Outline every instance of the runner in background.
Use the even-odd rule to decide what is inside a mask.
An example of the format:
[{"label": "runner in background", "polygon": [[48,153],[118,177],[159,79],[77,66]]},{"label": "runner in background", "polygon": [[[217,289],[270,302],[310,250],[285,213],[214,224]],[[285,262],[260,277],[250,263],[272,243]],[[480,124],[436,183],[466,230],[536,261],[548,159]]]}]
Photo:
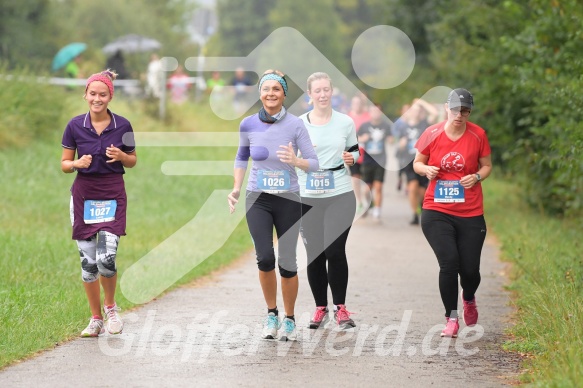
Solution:
[{"label": "runner in background", "polygon": [[62,140],[61,170],[66,173],[78,172],[71,188],[70,215],[73,228],[72,238],[76,241],[81,259],[82,278],[92,317],[88,325],[81,333],[81,337],[95,337],[104,332],[104,323],[101,307],[100,282],[104,292],[104,312],[106,319],[106,328],[110,334],[120,334],[124,328],[115,299],[117,280],[116,256],[120,237],[126,234],[126,204],[127,200],[123,176],[125,169],[136,166],[137,158],[133,141],[133,130],[129,121],[123,117],[112,113],[107,107],[114,94],[113,82],[117,74],[109,70],[94,74],[87,79],[84,98],[89,106],[89,112],[75,117],[66,126]]},{"label": "runner in background", "polygon": [[[401,160],[399,158],[399,149],[397,149],[396,156],[399,164],[399,168],[397,178],[397,188],[396,186],[397,191],[401,191],[403,184],[403,176],[405,175],[406,180],[406,176],[403,169]],[[399,123],[399,120],[404,120],[411,106],[410,104],[404,104],[401,109],[400,116],[394,123],[393,128],[393,134],[394,138],[399,139],[395,132],[397,127],[397,123]]]},{"label": "runner in background", "polygon": [[178,104],[182,104],[188,100],[189,92],[191,88],[191,83],[189,83],[189,76],[185,73],[184,69],[180,64],[168,79],[167,82],[167,87],[170,92],[170,99],[173,103]]},{"label": "runner in background", "polygon": [[411,209],[413,214],[410,225],[419,225],[419,216],[421,212],[421,205],[428,183],[427,178],[416,173],[413,168],[413,161],[416,152],[415,145],[421,135],[425,130],[438,116],[438,110],[434,105],[420,99],[414,99],[408,111],[395,122],[393,133],[394,137],[398,140],[397,153],[396,155],[402,172],[406,175],[407,181],[407,193]]},{"label": "runner in background", "polygon": [[328,297],[328,285],[331,289],[334,308],[334,318],[339,328],[345,329],[356,327],[345,304],[348,281],[348,264],[346,254],[346,244],[356,209],[356,204],[351,178],[345,165],[353,166],[359,155],[354,122],[350,117],[333,109],[332,105],[333,91],[332,81],[327,73],[318,72],[309,76],[307,83],[307,92],[314,109],[300,116],[307,128],[315,148],[320,165],[320,171],[306,173],[298,170],[303,213],[301,233],[308,257],[307,275],[316,306],[315,312],[308,326],[312,329],[317,329],[329,320]]},{"label": "runner in background", "polygon": [[[375,104],[369,108],[370,116],[370,120],[361,125],[358,134],[358,140],[362,145],[364,149],[364,156],[361,168],[361,172],[362,180],[367,184],[371,191],[373,207],[371,212],[374,219],[380,222],[382,201],[382,191],[387,160],[386,149],[388,142],[392,141],[391,124],[384,119],[380,104]],[[367,215],[366,211],[363,216]]]},{"label": "runner in background", "polygon": [[[351,100],[350,110],[348,111],[347,115],[353,119],[356,131],[358,132],[362,124],[370,120],[370,115],[368,109],[366,97],[361,92],[360,94],[353,96]],[[364,156],[364,150],[361,146],[359,150],[360,154],[359,158],[355,164],[349,167],[351,175],[354,178],[353,183],[353,187],[356,199],[357,207],[357,213],[361,213],[364,208],[365,199],[362,198],[361,189],[361,166]],[[368,208],[368,203],[365,207]]]},{"label": "runner in background", "polygon": [[[297,336],[294,311],[298,290],[298,282],[296,252],[302,210],[296,171],[296,167],[305,171],[316,171],[320,166],[308,133],[301,119],[287,112],[283,105],[287,92],[287,80],[282,72],[275,70],[267,70],[259,80],[259,89],[262,107],[258,113],[244,118],[240,125],[240,140],[234,168],[234,188],[228,196],[229,210],[233,212],[238,201],[249,159],[253,160],[246,191],[246,220],[255,246],[260,282],[267,308],[262,336],[265,340],[278,338],[278,329],[282,328],[280,340],[295,340]],[[283,321],[279,321],[279,313],[277,305],[277,279],[275,271],[276,261],[273,240],[273,230],[275,228],[278,240],[278,262],[285,313]],[[303,159],[296,157],[298,151],[302,153]]]},{"label": "runner in background", "polygon": [[253,85],[252,81],[246,73],[243,67],[237,67],[234,74],[230,84],[234,87],[233,102],[233,108],[236,114],[240,115],[244,114],[247,109],[248,105],[248,101],[252,90],[251,85]]},{"label": "runner in background", "polygon": [[450,91],[446,106],[448,120],[428,127],[415,146],[418,150],[414,163],[415,171],[429,179],[430,183],[424,198],[421,225],[424,235],[435,253],[439,264],[439,289],[445,309],[446,325],[440,336],[444,337],[457,337],[459,327],[457,306],[458,302],[458,276],[462,288],[463,318],[466,325],[473,326],[479,321],[475,295],[481,280],[480,271],[481,252],[487,231],[483,206],[482,181],[490,175],[492,167],[490,146],[485,132],[482,128],[467,120],[474,106],[473,97],[469,91],[460,88]]}]

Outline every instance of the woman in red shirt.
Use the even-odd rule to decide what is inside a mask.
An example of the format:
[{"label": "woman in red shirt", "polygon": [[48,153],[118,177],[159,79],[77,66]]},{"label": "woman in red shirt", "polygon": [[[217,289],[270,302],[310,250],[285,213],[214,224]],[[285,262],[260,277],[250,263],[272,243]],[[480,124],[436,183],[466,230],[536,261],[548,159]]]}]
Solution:
[{"label": "woman in red shirt", "polygon": [[485,131],[477,125],[467,121],[473,107],[473,97],[469,91],[459,88],[451,92],[445,105],[448,120],[431,126],[425,131],[416,144],[417,153],[414,162],[414,171],[428,178],[430,182],[424,198],[421,225],[425,236],[435,253],[440,267],[439,278],[439,286],[447,321],[445,329],[441,332],[441,337],[457,337],[459,326],[457,309],[458,293],[458,274],[462,285],[463,317],[465,324],[471,327],[477,323],[478,317],[475,295],[481,279],[479,268],[481,252],[487,231],[483,211],[483,199],[481,182],[489,176],[492,168],[490,147]]}]

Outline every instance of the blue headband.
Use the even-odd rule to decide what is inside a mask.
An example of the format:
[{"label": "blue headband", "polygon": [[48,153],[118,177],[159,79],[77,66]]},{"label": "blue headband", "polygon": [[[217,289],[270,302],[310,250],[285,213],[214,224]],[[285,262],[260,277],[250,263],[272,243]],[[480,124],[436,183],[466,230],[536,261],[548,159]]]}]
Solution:
[{"label": "blue headband", "polygon": [[265,74],[261,79],[259,85],[259,90],[261,90],[262,85],[264,81],[269,80],[275,80],[279,82],[282,85],[284,92],[285,97],[287,94],[287,83],[284,78],[274,73],[268,73],[270,74]]}]

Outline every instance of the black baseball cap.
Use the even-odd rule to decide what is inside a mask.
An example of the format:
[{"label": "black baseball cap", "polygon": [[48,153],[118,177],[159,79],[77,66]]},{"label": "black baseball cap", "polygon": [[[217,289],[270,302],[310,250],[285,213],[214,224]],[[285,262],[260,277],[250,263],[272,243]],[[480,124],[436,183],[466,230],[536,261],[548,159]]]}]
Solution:
[{"label": "black baseball cap", "polygon": [[458,88],[451,91],[448,97],[447,101],[449,109],[460,107],[465,107],[473,110],[474,103],[472,94],[467,90],[462,88]]}]

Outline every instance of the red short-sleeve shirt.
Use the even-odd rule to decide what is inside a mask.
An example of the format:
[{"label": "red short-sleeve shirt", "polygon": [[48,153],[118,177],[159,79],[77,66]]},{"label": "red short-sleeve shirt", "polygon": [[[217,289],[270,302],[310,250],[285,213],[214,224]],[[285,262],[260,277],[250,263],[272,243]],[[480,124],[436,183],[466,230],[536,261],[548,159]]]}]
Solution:
[{"label": "red short-sleeve shirt", "polygon": [[427,165],[439,167],[439,172],[435,179],[431,180],[425,195],[423,209],[433,210],[461,217],[470,217],[483,215],[483,197],[481,181],[471,188],[465,190],[465,202],[458,202],[446,203],[434,201],[435,188],[438,180],[459,180],[464,176],[475,173],[479,170],[479,159],[490,155],[491,149],[484,129],[473,123],[467,121],[465,133],[456,141],[452,141],[445,133],[445,121],[429,127],[419,139],[415,148],[422,154],[429,157]]}]

